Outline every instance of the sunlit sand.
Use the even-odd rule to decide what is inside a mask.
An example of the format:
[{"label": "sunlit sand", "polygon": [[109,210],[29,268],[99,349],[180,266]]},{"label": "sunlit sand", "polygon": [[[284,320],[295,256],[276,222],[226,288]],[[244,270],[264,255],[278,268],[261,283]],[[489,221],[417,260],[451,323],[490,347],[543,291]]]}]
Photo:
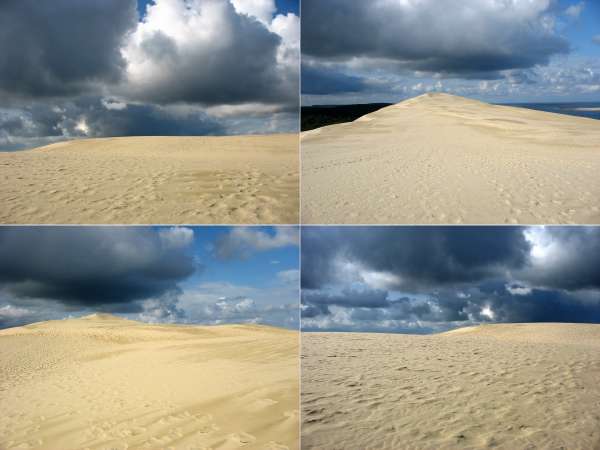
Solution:
[{"label": "sunlit sand", "polygon": [[298,333],[269,327],[237,325],[210,327],[144,324],[103,315],[95,315],[87,318],[45,322],[0,331],[0,448],[5,449],[230,449],[241,448],[282,450],[299,448],[298,414],[299,388],[298,361]]},{"label": "sunlit sand", "polygon": [[299,197],[299,159],[297,134],[282,135],[215,137],[138,137],[93,139],[63,142],[32,150],[0,153],[0,222],[12,224],[228,224],[279,224],[298,223]]},{"label": "sunlit sand", "polygon": [[303,449],[451,449],[596,449],[600,448],[600,325],[566,324],[537,324],[488,325],[429,336],[394,334],[332,333],[304,333],[302,341],[302,445]]},{"label": "sunlit sand", "polygon": [[505,224],[572,223],[583,224],[600,223],[600,121],[506,106],[497,106],[446,94],[426,94],[371,113],[353,122],[320,128],[302,133],[302,219],[304,223],[401,224]]}]

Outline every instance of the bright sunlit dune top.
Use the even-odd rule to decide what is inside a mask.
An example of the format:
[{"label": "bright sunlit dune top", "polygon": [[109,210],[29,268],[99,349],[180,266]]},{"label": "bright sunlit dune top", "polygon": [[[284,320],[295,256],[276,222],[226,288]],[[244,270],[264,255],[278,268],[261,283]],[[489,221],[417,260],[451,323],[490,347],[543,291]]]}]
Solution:
[{"label": "bright sunlit dune top", "polygon": [[302,133],[302,221],[311,224],[466,224],[597,223],[600,219],[600,131],[600,121],[592,119],[508,106],[495,105],[443,93],[429,93],[383,108],[351,122],[327,126]]},{"label": "bright sunlit dune top", "polygon": [[110,314],[104,313],[94,313],[86,316],[82,316],[80,319],[84,320],[97,321],[105,321],[122,320],[126,320],[124,318]]},{"label": "bright sunlit dune top", "polygon": [[537,342],[546,342],[565,343],[569,342],[578,343],[594,343],[600,347],[600,324],[562,323],[516,323],[514,324],[486,324],[477,326],[460,328],[439,334],[442,337],[490,337],[499,339],[528,340],[534,340]]}]

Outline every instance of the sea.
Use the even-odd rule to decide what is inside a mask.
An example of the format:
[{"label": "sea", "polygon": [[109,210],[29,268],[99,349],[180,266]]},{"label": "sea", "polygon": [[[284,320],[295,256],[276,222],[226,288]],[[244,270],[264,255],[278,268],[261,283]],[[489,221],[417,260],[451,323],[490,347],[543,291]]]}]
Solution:
[{"label": "sea", "polygon": [[579,103],[531,103],[503,104],[505,105],[549,112],[575,116],[591,118],[592,119],[600,120],[600,102],[583,102]]}]

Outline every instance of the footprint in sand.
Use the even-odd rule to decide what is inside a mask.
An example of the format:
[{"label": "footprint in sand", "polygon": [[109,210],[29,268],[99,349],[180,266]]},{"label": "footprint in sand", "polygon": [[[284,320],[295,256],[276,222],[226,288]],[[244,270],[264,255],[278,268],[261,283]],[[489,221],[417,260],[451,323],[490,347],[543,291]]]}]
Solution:
[{"label": "footprint in sand", "polygon": [[244,446],[251,443],[255,442],[256,438],[250,434],[243,432],[239,432],[241,433],[234,433],[228,436],[228,440],[233,443],[239,446]]}]

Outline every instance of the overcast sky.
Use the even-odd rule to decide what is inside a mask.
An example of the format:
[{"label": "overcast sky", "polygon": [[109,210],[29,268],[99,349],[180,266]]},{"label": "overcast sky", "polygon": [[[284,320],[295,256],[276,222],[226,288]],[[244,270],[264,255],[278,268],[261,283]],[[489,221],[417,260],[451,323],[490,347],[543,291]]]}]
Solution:
[{"label": "overcast sky", "polygon": [[501,322],[583,322],[600,323],[600,227],[304,227],[302,233],[302,325],[304,330],[405,332],[410,333],[429,333],[473,324]]},{"label": "overcast sky", "polygon": [[263,227],[168,227],[150,228],[116,227],[0,227],[0,329],[40,321],[105,312],[148,322],[167,322],[199,324],[238,323],[259,323],[297,329],[299,322],[298,227],[267,228]]},{"label": "overcast sky", "polygon": [[2,0],[0,6],[0,151],[31,147],[71,138],[140,135],[213,135],[296,131],[298,119],[299,39],[298,0],[51,0]]},{"label": "overcast sky", "polygon": [[380,102],[394,102],[430,91],[442,91],[495,102],[600,101],[600,2],[595,0],[435,0],[302,0],[302,105]]}]

